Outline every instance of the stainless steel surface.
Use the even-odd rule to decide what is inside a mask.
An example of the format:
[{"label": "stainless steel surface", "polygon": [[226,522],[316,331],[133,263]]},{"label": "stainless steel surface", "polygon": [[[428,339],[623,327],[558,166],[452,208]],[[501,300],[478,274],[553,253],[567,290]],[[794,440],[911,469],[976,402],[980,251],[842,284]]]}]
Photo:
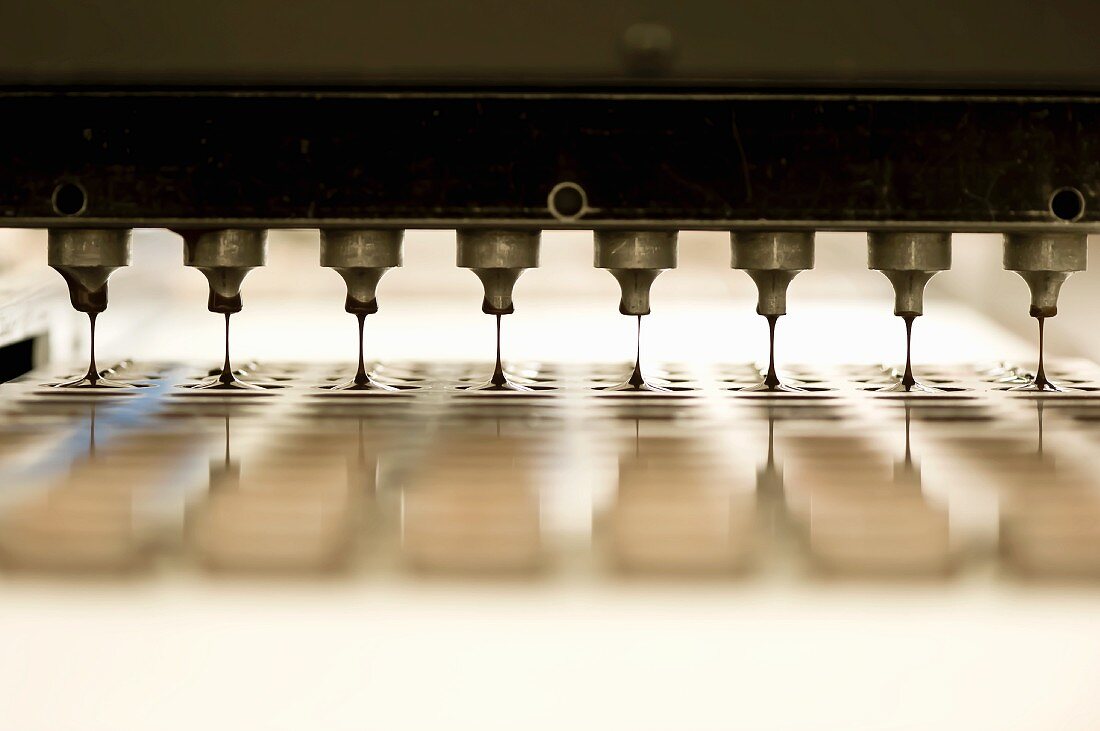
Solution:
[{"label": "stainless steel surface", "polygon": [[780,316],[786,314],[786,297],[788,286],[799,272],[814,268],[814,232],[731,232],[731,267],[746,271],[756,284],[758,292],[757,313],[766,316]]},{"label": "stainless steel surface", "polygon": [[331,229],[321,231],[320,246],[320,262],[322,266],[332,268],[340,274],[347,286],[347,297],[345,307],[350,313],[362,307],[377,312],[376,289],[381,278],[388,269],[402,266],[401,249],[404,231],[398,230],[362,229]]},{"label": "stainless steel surface", "polygon": [[1032,317],[1052,317],[1057,315],[1059,294],[1062,286],[1072,273],[1084,271],[1087,265],[1087,236],[1079,233],[1048,233],[1031,234],[1006,234],[1004,238],[1004,269],[1017,272],[1027,284],[1031,294],[1030,313]]},{"label": "stainless steel surface", "polygon": [[50,229],[48,237],[48,264],[62,275],[68,287],[72,306],[82,312],[97,313],[107,309],[107,285],[110,275],[120,267],[129,266],[131,259],[131,231],[124,229]]},{"label": "stainless steel surface", "polygon": [[602,230],[594,232],[594,267],[609,270],[619,284],[621,291],[619,310],[624,315],[650,315],[650,290],[655,279],[663,271],[677,267],[677,232],[661,231],[634,231]]},{"label": "stainless steel surface", "polygon": [[481,281],[484,288],[483,311],[487,314],[510,314],[514,312],[513,293],[514,285],[524,270],[538,267],[540,231],[460,229],[457,233],[457,266],[471,269]]},{"label": "stainless steel surface", "polygon": [[868,268],[881,271],[890,280],[895,292],[894,315],[922,315],[925,286],[935,273],[951,269],[951,235],[946,233],[920,232],[873,232],[868,234]]},{"label": "stainless steel surface", "polygon": [[266,261],[266,231],[249,229],[224,229],[212,231],[179,231],[184,239],[184,265],[199,269],[207,279],[210,290],[209,308],[212,312],[225,313],[237,312],[241,309],[240,292],[244,277],[254,268],[263,266]]}]

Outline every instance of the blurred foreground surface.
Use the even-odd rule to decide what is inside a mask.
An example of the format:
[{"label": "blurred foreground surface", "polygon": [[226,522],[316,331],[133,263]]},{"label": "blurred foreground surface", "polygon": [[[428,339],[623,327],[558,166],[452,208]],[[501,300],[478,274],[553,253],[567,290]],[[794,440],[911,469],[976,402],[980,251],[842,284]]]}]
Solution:
[{"label": "blurred foreground surface", "polygon": [[918,367],[924,381],[956,390],[902,397],[869,390],[897,380],[896,370],[879,366],[793,366],[780,370],[805,392],[769,396],[729,390],[759,381],[758,365],[649,364],[649,376],[671,392],[635,395],[600,392],[629,372],[627,364],[510,363],[512,376],[540,390],[520,395],[463,392],[459,387],[488,377],[488,362],[376,362],[375,378],[406,389],[374,396],[323,389],[350,376],[350,366],[269,362],[239,364],[266,390],[225,395],[184,389],[215,366],[123,361],[113,375],[148,387],[110,394],[50,389],[66,369],[35,373],[2,389],[0,533],[3,710],[18,728],[296,728],[425,727],[771,728],[1009,728],[1092,728],[1100,710],[1089,682],[1100,666],[1100,481],[1094,444],[1100,435],[1100,367],[1081,361],[1060,361],[1051,375],[1078,390],[1044,396],[1002,390],[1028,371],[1008,364]]}]

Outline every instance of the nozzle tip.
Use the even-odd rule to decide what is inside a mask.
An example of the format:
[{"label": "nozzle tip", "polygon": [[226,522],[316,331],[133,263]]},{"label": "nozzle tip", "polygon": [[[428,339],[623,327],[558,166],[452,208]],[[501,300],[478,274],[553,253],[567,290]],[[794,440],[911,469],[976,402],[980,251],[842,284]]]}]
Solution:
[{"label": "nozzle tip", "polygon": [[237,295],[229,296],[218,293],[211,288],[208,301],[208,308],[210,312],[221,314],[234,314],[241,311],[243,304],[241,296],[238,291]]},{"label": "nozzle tip", "polygon": [[487,299],[483,299],[482,308],[482,313],[493,315],[509,315],[514,313],[514,304],[510,299],[506,306],[496,307]]},{"label": "nozzle tip", "polygon": [[1036,318],[1048,318],[1056,316],[1058,311],[1057,306],[1042,306],[1030,305],[1029,312],[1030,316]]},{"label": "nozzle tip", "polygon": [[363,301],[350,295],[345,298],[345,311],[350,314],[361,315],[370,315],[378,312],[378,305],[377,298],[373,298],[368,301]]}]

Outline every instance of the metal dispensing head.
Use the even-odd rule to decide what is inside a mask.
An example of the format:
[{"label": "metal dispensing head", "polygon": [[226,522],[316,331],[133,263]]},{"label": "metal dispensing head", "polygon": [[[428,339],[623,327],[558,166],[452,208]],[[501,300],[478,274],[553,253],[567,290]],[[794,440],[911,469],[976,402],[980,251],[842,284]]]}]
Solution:
[{"label": "metal dispensing head", "polygon": [[93,314],[103,312],[107,306],[107,285],[110,275],[117,269],[129,265],[131,261],[131,231],[127,229],[51,229],[48,234],[48,264],[62,275],[67,284],[72,305],[78,311]]},{"label": "metal dispensing head", "polygon": [[786,314],[786,295],[789,284],[799,272],[814,268],[814,232],[731,232],[731,267],[746,271],[756,284],[758,291],[757,313],[764,316],[778,316]]},{"label": "metal dispensing head", "polygon": [[178,231],[184,238],[184,265],[199,269],[207,278],[210,290],[208,307],[211,312],[226,314],[239,312],[242,306],[240,291],[243,280],[250,270],[264,265],[266,260],[266,231],[249,229],[224,229],[205,231]]},{"label": "metal dispensing head", "polygon": [[1057,304],[1061,286],[1072,273],[1085,270],[1087,262],[1087,237],[1085,233],[1060,232],[1056,233],[1030,233],[1008,234],[1004,235],[1003,262],[1004,268],[1020,275],[1028,285],[1031,294],[1030,315],[1039,318],[1054,317],[1057,313]]},{"label": "metal dispensing head", "polygon": [[664,270],[677,268],[677,232],[663,231],[595,231],[594,267],[608,269],[618,282],[621,290],[620,313],[626,315],[646,315],[650,313],[650,290],[655,279]]},{"label": "metal dispensing head", "polygon": [[881,271],[890,281],[895,291],[894,315],[914,317],[923,314],[923,301],[925,285],[937,272],[949,270],[951,266],[951,237],[950,233],[926,232],[870,232],[868,236],[868,268]]},{"label": "metal dispensing head", "polygon": [[402,265],[402,249],[403,231],[386,229],[329,229],[321,231],[320,248],[320,262],[322,266],[333,268],[344,280],[347,286],[345,309],[350,314],[374,314],[378,310],[376,288],[381,278],[388,270]]},{"label": "metal dispensing head", "polygon": [[484,287],[483,313],[497,315],[505,315],[514,313],[513,289],[516,282],[525,269],[538,268],[540,231],[461,229],[457,233],[457,266],[470,269],[478,276]]}]

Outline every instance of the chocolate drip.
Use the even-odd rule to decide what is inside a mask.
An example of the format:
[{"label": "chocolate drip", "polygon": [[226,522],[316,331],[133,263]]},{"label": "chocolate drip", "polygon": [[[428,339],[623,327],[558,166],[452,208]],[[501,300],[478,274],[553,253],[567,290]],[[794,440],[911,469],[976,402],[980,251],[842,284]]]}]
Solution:
[{"label": "chocolate drip", "polygon": [[918,382],[915,377],[912,365],[912,328],[918,313],[897,313],[903,319],[906,329],[906,360],[904,370],[900,380],[894,384],[878,390],[885,392],[938,392],[940,389]]},{"label": "chocolate drip", "polygon": [[392,391],[397,389],[377,382],[370,375],[367,369],[365,359],[365,323],[367,315],[378,313],[377,298],[366,302],[356,299],[349,295],[345,301],[345,311],[356,316],[358,328],[358,338],[357,342],[358,358],[356,373],[352,380],[332,387],[332,390],[347,391]]},{"label": "chocolate drip", "polygon": [[670,390],[650,383],[645,379],[642,371],[640,355],[641,345],[641,338],[642,316],[638,314],[637,319],[636,346],[636,356],[634,365],[631,373],[627,380],[619,384],[603,389],[609,391],[662,392]]},{"label": "chocolate drip", "polygon": [[1045,317],[1039,316],[1036,319],[1038,324],[1039,338],[1039,352],[1036,372],[1031,384],[1035,388],[1039,390],[1060,390],[1056,385],[1049,380],[1045,372],[1044,359],[1044,333]]},{"label": "chocolate drip", "polygon": [[89,357],[89,364],[85,375],[77,379],[57,384],[56,387],[65,388],[135,388],[133,384],[118,382],[103,376],[98,369],[95,356],[96,348],[96,324],[98,314],[104,309],[89,309],[84,311],[88,313],[90,334]]},{"label": "chocolate drip", "polygon": [[[246,382],[239,379],[231,364],[230,351],[230,323],[232,298],[225,298],[217,297],[218,302],[225,319],[224,358],[222,367],[215,376],[196,385],[192,388],[207,390],[258,390],[264,387]],[[214,309],[215,297],[211,297],[211,309]]]},{"label": "chocolate drip", "polygon": [[776,314],[765,315],[769,325],[769,363],[762,382],[738,390],[749,392],[773,391],[780,392],[800,392],[802,389],[784,384],[778,376],[776,367],[775,348],[775,337],[777,321],[780,315]]},{"label": "chocolate drip", "polygon": [[95,358],[95,338],[97,313],[91,311],[88,313],[90,330],[89,365],[85,378],[89,386],[95,386],[101,378],[98,369]]},{"label": "chocolate drip", "polygon": [[912,314],[904,314],[902,317],[905,323],[906,331],[906,362],[901,384],[906,391],[910,391],[916,383],[912,367],[912,328],[916,315]]},{"label": "chocolate drip", "polygon": [[364,352],[364,334],[366,314],[364,311],[356,314],[358,325],[358,364],[356,374],[353,380],[354,385],[361,387],[369,385],[371,380],[366,370]]},{"label": "chocolate drip", "polygon": [[97,367],[95,355],[96,346],[95,341],[97,316],[106,310],[108,301],[108,288],[106,283],[94,290],[88,288],[77,278],[63,268],[58,268],[68,287],[71,304],[77,311],[86,313],[89,319],[90,339],[88,368],[85,375],[76,379],[54,385],[64,388],[133,388],[133,384],[119,382],[103,377]]},{"label": "chocolate drip", "polygon": [[494,391],[525,392],[534,390],[526,386],[514,382],[507,375],[503,367],[501,342],[502,312],[494,312],[496,328],[495,364],[493,373],[488,381],[479,385],[469,387],[467,390],[478,391]]},{"label": "chocolate drip", "polygon": [[636,346],[636,358],[633,370],[627,382],[631,386],[636,389],[642,389],[648,387],[642,374],[640,361],[641,328],[642,320],[642,316],[638,314],[637,319]]},{"label": "chocolate drip", "polygon": [[1015,391],[1050,392],[1060,392],[1067,389],[1056,384],[1048,378],[1045,371],[1044,356],[1044,328],[1046,316],[1034,314],[1038,323],[1039,337],[1039,352],[1036,373],[1025,384],[1009,389]]},{"label": "chocolate drip", "polygon": [[775,390],[781,387],[781,383],[776,371],[775,362],[775,331],[777,322],[779,315],[770,314],[766,316],[769,326],[769,366],[764,381],[764,385],[770,389]]},{"label": "chocolate drip", "polygon": [[232,369],[230,358],[230,321],[231,313],[227,312],[224,315],[225,321],[224,360],[222,368],[217,380],[224,385],[231,385],[236,379]]},{"label": "chocolate drip", "polygon": [[495,365],[493,374],[489,382],[490,384],[499,388],[503,388],[508,384],[508,380],[504,372],[502,363],[501,340],[501,335],[502,317],[499,313],[495,315],[496,333]]}]

